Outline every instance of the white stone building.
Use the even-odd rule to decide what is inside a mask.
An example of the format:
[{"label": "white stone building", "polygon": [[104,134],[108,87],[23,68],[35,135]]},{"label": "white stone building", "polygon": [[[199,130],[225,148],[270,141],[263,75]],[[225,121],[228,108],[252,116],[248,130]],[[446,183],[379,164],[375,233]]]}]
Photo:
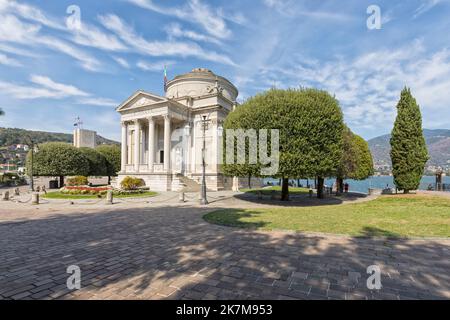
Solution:
[{"label": "white stone building", "polygon": [[73,145],[77,148],[87,147],[88,148],[95,148],[96,146],[96,139],[97,133],[94,131],[83,129],[78,128],[74,130],[73,135]]},{"label": "white stone building", "polygon": [[231,187],[233,178],[224,177],[219,170],[222,157],[222,124],[228,113],[235,107],[238,90],[230,81],[206,69],[194,69],[191,73],[177,76],[167,84],[165,97],[142,91],[138,91],[120,105],[117,109],[121,116],[122,130],[122,166],[117,182],[119,183],[126,176],[130,176],[142,178],[150,189],[158,191],[178,191],[182,183],[186,183],[186,179],[200,183],[202,174],[203,117],[206,117],[208,124],[205,134],[206,146],[205,155],[207,188],[211,190],[219,190]]}]

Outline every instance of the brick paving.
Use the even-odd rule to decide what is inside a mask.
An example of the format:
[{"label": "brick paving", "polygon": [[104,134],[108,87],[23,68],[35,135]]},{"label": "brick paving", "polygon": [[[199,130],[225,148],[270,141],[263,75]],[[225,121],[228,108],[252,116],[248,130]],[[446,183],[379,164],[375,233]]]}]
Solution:
[{"label": "brick paving", "polygon": [[[0,207],[0,299],[349,299],[450,299],[450,239],[406,240],[371,239],[279,232],[259,232],[211,225],[202,220],[202,215],[210,210],[193,205],[168,204],[164,207],[149,204],[136,207],[115,206],[92,209],[85,207],[39,209],[30,207],[11,210]],[[382,290],[368,290],[366,284],[368,265],[380,265]],[[81,267],[81,290],[69,290],[65,283],[70,274],[65,271],[70,264]],[[226,202],[217,202],[216,207],[226,206]]]}]

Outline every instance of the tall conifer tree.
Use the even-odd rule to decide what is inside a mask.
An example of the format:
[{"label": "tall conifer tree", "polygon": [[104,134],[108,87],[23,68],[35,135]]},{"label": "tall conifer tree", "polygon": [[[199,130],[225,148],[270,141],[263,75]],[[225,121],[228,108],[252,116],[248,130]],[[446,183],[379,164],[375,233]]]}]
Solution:
[{"label": "tall conifer tree", "polygon": [[407,193],[412,190],[418,190],[421,178],[424,172],[425,165],[429,158],[422,127],[422,118],[420,109],[411,93],[410,89],[405,87],[401,93],[401,97],[397,105],[398,114],[392,132],[390,144],[391,144],[391,157],[393,169],[394,182],[397,188]]}]

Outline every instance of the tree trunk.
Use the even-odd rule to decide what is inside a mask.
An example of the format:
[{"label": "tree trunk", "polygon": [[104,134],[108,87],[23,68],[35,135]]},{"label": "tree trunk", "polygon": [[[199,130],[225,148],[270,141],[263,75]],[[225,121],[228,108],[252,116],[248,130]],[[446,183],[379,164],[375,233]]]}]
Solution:
[{"label": "tree trunk", "polygon": [[324,178],[320,177],[318,177],[317,180],[317,198],[322,199],[324,198]]},{"label": "tree trunk", "polygon": [[59,179],[59,186],[60,188],[64,187],[64,176],[60,176]]},{"label": "tree trunk", "polygon": [[249,175],[248,178],[248,188],[251,189],[252,189],[251,184],[251,175]]},{"label": "tree trunk", "polygon": [[409,194],[409,190],[405,189],[404,191],[403,189],[404,194]]},{"label": "tree trunk", "polygon": [[282,181],[281,199],[283,201],[289,201],[289,179],[287,178],[283,178]]},{"label": "tree trunk", "polygon": [[343,193],[344,191],[344,179],[342,178],[337,178],[336,180],[337,190],[336,194],[339,195]]},{"label": "tree trunk", "polygon": [[297,187],[300,187],[300,179],[297,179]]},{"label": "tree trunk", "polygon": [[111,176],[108,176],[108,185],[111,185]]}]

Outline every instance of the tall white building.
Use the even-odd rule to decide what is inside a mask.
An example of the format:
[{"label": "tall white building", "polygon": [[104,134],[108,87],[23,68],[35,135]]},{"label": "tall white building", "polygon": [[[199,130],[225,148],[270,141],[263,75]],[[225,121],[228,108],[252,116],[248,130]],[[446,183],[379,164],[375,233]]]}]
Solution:
[{"label": "tall white building", "polygon": [[121,114],[122,132],[122,167],[118,179],[118,184],[126,176],[132,176],[142,178],[148,187],[157,191],[175,191],[179,189],[181,180],[191,179],[197,182],[201,182],[202,170],[203,122],[204,116],[208,123],[205,133],[206,146],[205,155],[207,187],[212,190],[218,190],[231,187],[232,179],[223,176],[220,171],[220,165],[222,157],[222,124],[228,113],[233,110],[238,94],[238,90],[230,81],[206,69],[195,69],[189,73],[177,76],[167,84],[165,97],[142,91],[137,91],[116,109]]},{"label": "tall white building", "polygon": [[91,148],[95,148],[96,146],[96,133],[97,132],[78,128],[74,130],[73,135],[73,143],[76,148],[86,147]]}]

